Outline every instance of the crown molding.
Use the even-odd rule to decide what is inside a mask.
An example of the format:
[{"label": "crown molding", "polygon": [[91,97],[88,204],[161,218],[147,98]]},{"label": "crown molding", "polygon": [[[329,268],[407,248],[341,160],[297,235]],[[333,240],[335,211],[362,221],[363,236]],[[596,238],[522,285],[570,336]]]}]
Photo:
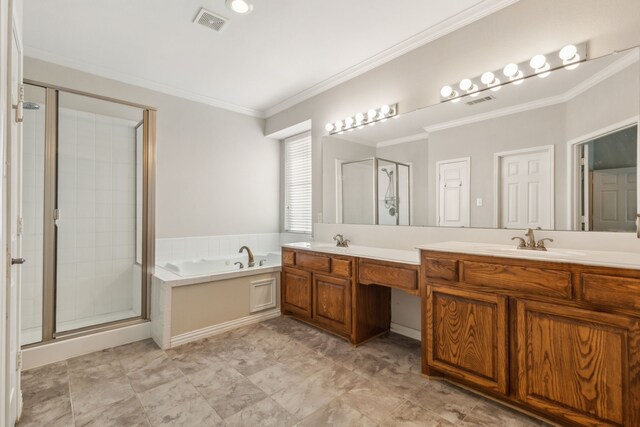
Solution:
[{"label": "crown molding", "polygon": [[270,117],[308,99],[375,68],[461,28],[498,11],[519,1],[520,0],[485,0],[411,37],[406,40],[371,57],[291,97],[265,110],[264,117]]},{"label": "crown molding", "polygon": [[605,80],[637,62],[640,58],[640,54],[637,50],[627,54],[607,67],[570,89],[566,92],[558,95],[525,103],[503,108],[496,110],[430,126],[424,127],[425,132],[430,133],[488,120],[563,103],[568,102],[593,87]]},{"label": "crown molding", "polygon": [[377,148],[391,146],[415,141],[428,139],[429,135],[427,131],[411,135],[394,139],[387,140],[379,142],[376,145]]},{"label": "crown molding", "polygon": [[260,118],[264,118],[264,112],[230,103],[196,93],[177,88],[176,87],[133,76],[126,73],[121,73],[108,68],[90,64],[29,46],[25,46],[25,56],[85,72],[124,83],[129,84],[170,95],[201,103],[241,114]]}]

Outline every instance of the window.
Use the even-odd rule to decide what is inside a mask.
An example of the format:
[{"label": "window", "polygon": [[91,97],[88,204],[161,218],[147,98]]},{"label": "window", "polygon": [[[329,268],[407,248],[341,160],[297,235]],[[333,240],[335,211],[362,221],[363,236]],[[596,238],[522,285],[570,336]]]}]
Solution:
[{"label": "window", "polygon": [[310,234],[312,230],[312,178],[311,174],[312,162],[311,154],[312,150],[310,133],[306,133],[289,138],[284,141],[285,157],[284,161],[285,169],[285,215],[284,227],[286,232],[305,233]]}]

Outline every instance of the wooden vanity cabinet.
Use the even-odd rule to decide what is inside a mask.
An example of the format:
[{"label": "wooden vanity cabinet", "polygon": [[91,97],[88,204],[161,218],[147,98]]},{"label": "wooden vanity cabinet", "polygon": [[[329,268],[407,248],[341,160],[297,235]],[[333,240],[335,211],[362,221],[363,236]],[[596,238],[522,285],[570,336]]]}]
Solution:
[{"label": "wooden vanity cabinet", "polygon": [[640,312],[637,308],[640,294],[640,271],[438,252],[421,251],[421,277],[423,313],[423,373],[432,376],[440,376],[521,407],[564,425],[597,426],[640,426]]}]

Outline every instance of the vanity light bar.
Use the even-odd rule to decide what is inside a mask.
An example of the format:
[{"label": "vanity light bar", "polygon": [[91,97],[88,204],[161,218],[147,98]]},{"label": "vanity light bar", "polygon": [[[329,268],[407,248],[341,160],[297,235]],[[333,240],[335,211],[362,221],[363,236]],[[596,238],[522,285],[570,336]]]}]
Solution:
[{"label": "vanity light bar", "polygon": [[545,55],[537,54],[528,61],[520,63],[510,63],[498,71],[488,71],[479,76],[472,79],[466,78],[455,84],[443,86],[440,92],[441,102],[450,101],[454,103],[458,102],[462,96],[468,95],[472,97],[478,96],[480,91],[488,89],[495,92],[501,89],[504,84],[511,83],[517,85],[522,84],[525,78],[536,75],[541,78],[547,77],[552,70],[563,68],[570,70],[577,68],[586,58],[587,47],[586,43],[575,45],[566,45],[561,49]]},{"label": "vanity light bar", "polygon": [[334,123],[327,123],[325,128],[330,135],[339,134],[356,129],[360,129],[367,125],[371,126],[378,122],[382,122],[390,118],[396,117],[398,114],[398,103],[390,105],[383,105],[378,108],[373,108],[364,113],[358,113],[341,120],[339,120]]}]

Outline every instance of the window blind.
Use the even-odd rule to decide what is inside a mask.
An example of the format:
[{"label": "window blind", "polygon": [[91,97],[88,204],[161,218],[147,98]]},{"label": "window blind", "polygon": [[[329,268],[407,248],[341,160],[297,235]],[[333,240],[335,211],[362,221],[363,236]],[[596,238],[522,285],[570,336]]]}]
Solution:
[{"label": "window blind", "polygon": [[306,233],[310,234],[312,230],[312,158],[311,133],[306,133],[289,138],[284,141],[285,159],[284,157],[285,171],[285,222],[284,227],[286,232]]}]

